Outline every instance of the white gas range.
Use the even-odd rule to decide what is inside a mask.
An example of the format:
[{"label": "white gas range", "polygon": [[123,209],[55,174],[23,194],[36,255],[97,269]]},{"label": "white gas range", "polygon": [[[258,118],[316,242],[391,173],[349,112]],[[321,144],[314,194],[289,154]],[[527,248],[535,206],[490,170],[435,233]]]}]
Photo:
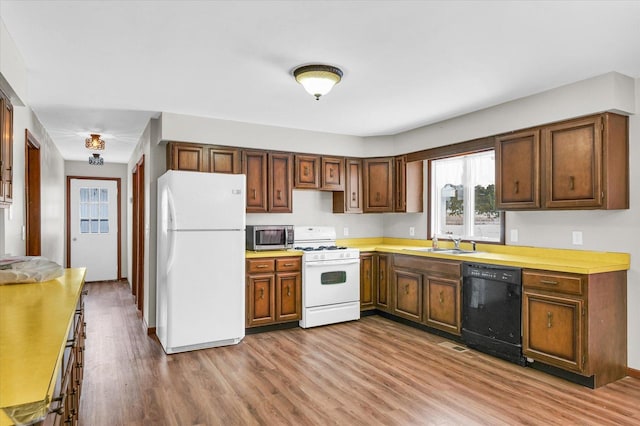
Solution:
[{"label": "white gas range", "polygon": [[360,269],[359,250],[350,248],[336,246],[336,232],[334,227],[319,227],[297,226],[294,230],[294,250],[303,250],[302,287],[303,305],[301,327],[306,328],[346,321],[360,319]]}]

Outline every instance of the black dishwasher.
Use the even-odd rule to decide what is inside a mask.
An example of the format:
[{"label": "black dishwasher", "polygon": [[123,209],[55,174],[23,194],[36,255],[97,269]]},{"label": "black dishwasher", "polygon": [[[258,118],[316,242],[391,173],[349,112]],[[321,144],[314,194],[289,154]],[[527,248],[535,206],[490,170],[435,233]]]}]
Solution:
[{"label": "black dishwasher", "polygon": [[521,298],[522,298],[521,269],[517,268],[471,263],[463,263],[462,339],[466,345],[474,349],[506,360],[521,365],[526,365],[526,359],[522,354]]}]

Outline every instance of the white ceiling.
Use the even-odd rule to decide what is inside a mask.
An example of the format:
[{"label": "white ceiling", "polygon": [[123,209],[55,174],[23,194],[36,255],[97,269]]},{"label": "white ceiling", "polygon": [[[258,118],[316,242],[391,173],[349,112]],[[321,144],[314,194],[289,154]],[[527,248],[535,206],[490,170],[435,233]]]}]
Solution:
[{"label": "white ceiling", "polygon": [[[24,59],[28,72],[28,102],[66,159],[87,161],[82,135],[92,132],[104,133],[107,146],[104,161],[126,163],[149,118],[162,111],[279,126],[361,136],[393,134],[612,71],[640,78],[640,1],[229,1],[0,1],[0,15]],[[296,66],[315,62],[334,64],[344,71],[343,81],[317,102],[290,76]]]}]

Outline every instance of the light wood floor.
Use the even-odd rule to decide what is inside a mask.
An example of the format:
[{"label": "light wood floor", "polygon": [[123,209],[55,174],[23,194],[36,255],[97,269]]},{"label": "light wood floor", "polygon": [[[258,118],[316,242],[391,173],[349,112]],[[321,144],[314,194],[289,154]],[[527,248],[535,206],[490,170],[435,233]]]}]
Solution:
[{"label": "light wood floor", "polygon": [[324,425],[328,424],[351,425],[516,425],[640,425],[640,380],[629,377],[596,390],[585,388],[532,369],[516,366],[474,351],[459,352],[447,347],[445,339],[375,316],[366,317],[358,321],[304,330],[299,328],[246,336],[239,345],[166,356],[158,342],[144,333],[127,285],[122,283],[91,283],[86,301],[87,334],[84,384],[81,399],[80,425],[87,425]]}]

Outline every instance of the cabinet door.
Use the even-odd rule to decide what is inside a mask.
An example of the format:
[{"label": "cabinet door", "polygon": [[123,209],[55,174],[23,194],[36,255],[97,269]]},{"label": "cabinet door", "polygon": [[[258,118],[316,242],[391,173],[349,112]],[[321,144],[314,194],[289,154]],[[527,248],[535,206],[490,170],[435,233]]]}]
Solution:
[{"label": "cabinet door", "polygon": [[539,130],[533,130],[497,137],[495,146],[496,160],[496,206],[500,209],[531,209],[540,207],[540,175]]},{"label": "cabinet door", "polygon": [[263,275],[249,275],[247,279],[247,320],[246,327],[250,327],[269,324],[274,322],[276,317],[275,313],[274,274],[265,274]]},{"label": "cabinet door", "polygon": [[393,190],[393,158],[377,158],[373,159],[364,159],[363,179],[364,185],[364,212],[392,212],[394,208],[392,192]]},{"label": "cabinet door", "polygon": [[344,191],[333,191],[333,213],[363,213],[362,196],[362,160],[358,159],[346,159],[345,176],[345,187]]},{"label": "cabinet door", "polygon": [[394,313],[400,316],[417,321],[421,321],[422,317],[422,275],[413,272],[400,270],[394,270],[395,294],[395,298]]},{"label": "cabinet door", "polygon": [[289,154],[269,153],[269,157],[270,171],[269,169],[270,182],[268,190],[269,197],[268,204],[270,212],[287,213],[292,213],[292,174],[293,170],[292,163],[292,156]]},{"label": "cabinet door", "polygon": [[406,212],[406,156],[400,156],[395,158],[394,181],[394,211],[399,212]]},{"label": "cabinet door", "polygon": [[425,282],[425,297],[424,301],[425,311],[425,323],[429,326],[443,330],[453,334],[460,335],[461,326],[460,301],[460,280],[437,278],[427,276]]},{"label": "cabinet door", "polygon": [[206,171],[205,166],[205,155],[204,146],[195,144],[177,143],[171,143],[168,148],[170,151],[170,167],[172,170],[193,171]]},{"label": "cabinet door", "polygon": [[344,158],[322,157],[321,161],[322,165],[321,186],[321,190],[336,191],[344,191]]},{"label": "cabinet door", "polygon": [[294,180],[294,187],[300,189],[319,189],[320,162],[320,157],[307,155],[295,155]]},{"label": "cabinet door", "polygon": [[213,148],[209,148],[208,153],[208,171],[214,173],[219,173],[236,174],[241,172],[241,165],[240,167],[241,160],[240,151],[232,149]]},{"label": "cabinet door", "polygon": [[288,273],[280,273],[276,274],[276,314],[275,321],[292,321],[301,319],[301,272],[290,272]]},{"label": "cabinet door", "polygon": [[377,257],[377,267],[378,277],[376,290],[376,307],[386,311],[389,309],[389,296],[388,273],[388,255],[378,254]]},{"label": "cabinet door", "polygon": [[563,208],[600,207],[602,203],[602,116],[595,116],[563,123],[543,128],[542,135],[545,165],[547,166],[545,175],[546,183],[545,206],[549,208]]},{"label": "cabinet door", "polygon": [[523,297],[523,355],[562,368],[580,372],[584,369],[583,349],[584,311],[583,300],[579,299],[531,292],[525,290]]},{"label": "cabinet door", "polygon": [[246,209],[247,213],[262,213],[267,212],[267,153],[262,151],[243,151],[243,171],[246,176],[247,190]]},{"label": "cabinet door", "polygon": [[13,162],[13,108],[10,102],[0,92],[0,203],[4,203],[8,204],[12,202],[12,194],[13,188],[12,184]]},{"label": "cabinet door", "polygon": [[365,253],[360,255],[360,306],[361,310],[374,309],[375,280],[376,276],[375,266],[375,254],[369,253]]}]

